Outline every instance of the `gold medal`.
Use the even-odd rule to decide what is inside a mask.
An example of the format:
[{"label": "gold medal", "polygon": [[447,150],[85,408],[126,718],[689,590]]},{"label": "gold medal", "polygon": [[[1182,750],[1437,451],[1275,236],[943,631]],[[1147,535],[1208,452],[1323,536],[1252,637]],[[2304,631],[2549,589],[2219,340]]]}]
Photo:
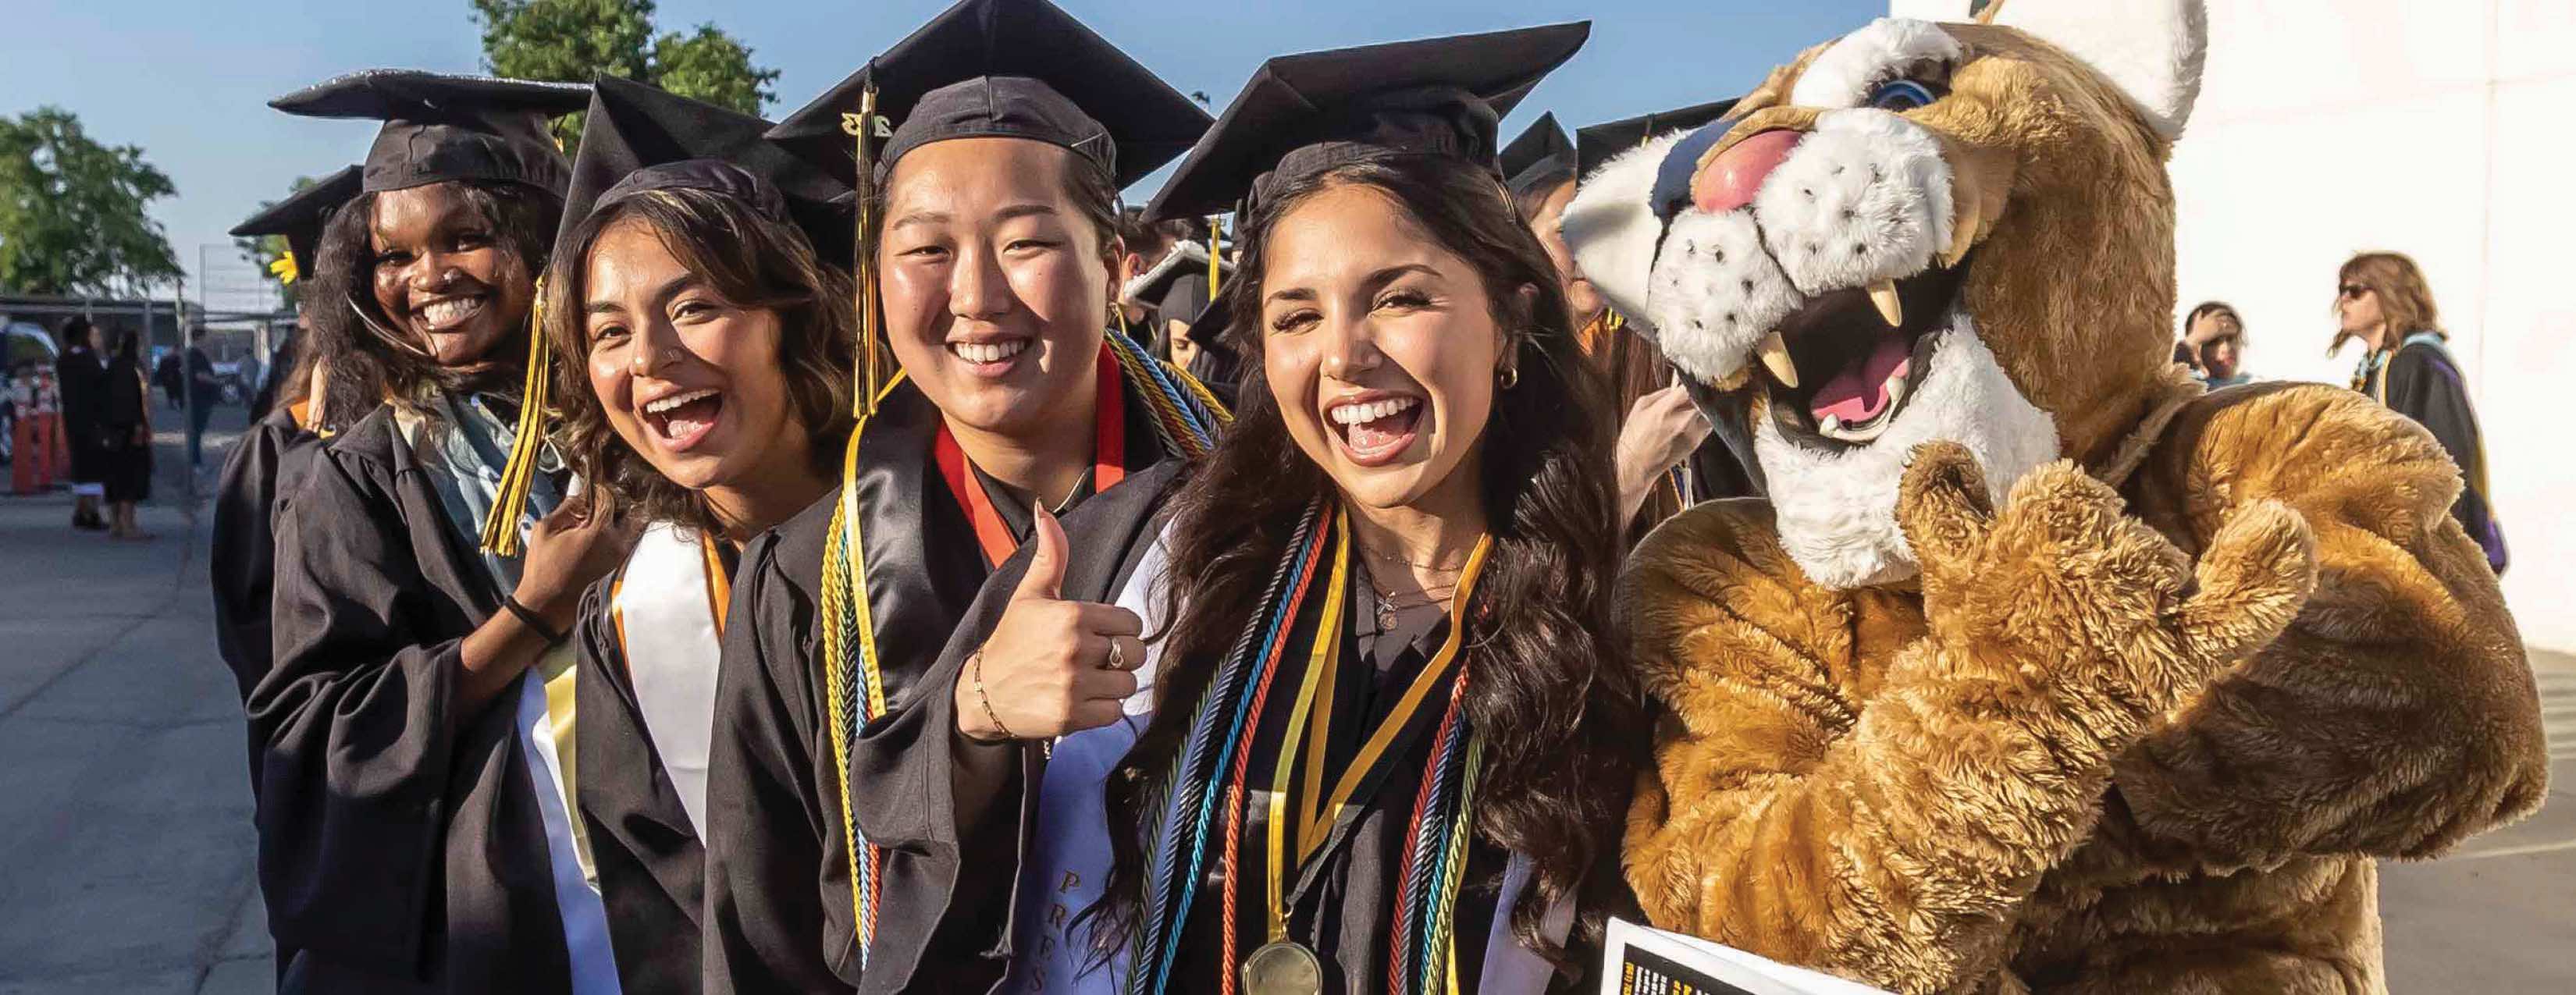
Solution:
[{"label": "gold medal", "polygon": [[1321,965],[1316,955],[1306,947],[1293,941],[1281,940],[1268,943],[1254,951],[1242,964],[1241,971],[1245,991],[1252,995],[1319,995],[1323,990]]}]

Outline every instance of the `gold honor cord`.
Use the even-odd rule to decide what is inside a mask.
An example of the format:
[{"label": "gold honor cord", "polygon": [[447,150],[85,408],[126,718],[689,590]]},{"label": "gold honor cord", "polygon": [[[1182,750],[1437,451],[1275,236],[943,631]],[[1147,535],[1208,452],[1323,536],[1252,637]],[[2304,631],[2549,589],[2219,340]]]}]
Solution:
[{"label": "gold honor cord", "polygon": [[[863,957],[873,932],[867,893],[873,880],[874,847],[864,847],[855,829],[847,739],[858,716],[846,715],[842,704],[855,692],[864,693],[866,715],[879,715],[885,711],[884,689],[874,647],[872,609],[867,588],[855,482],[862,441],[871,415],[861,414],[845,445],[842,479],[828,533],[817,613],[820,619],[827,713],[837,782],[840,792],[839,811],[850,872],[853,913]],[[904,377],[900,370],[873,395],[860,399],[871,414]],[[839,619],[854,616],[854,631],[844,634]],[[846,658],[854,651],[859,655],[857,674],[852,674]],[[853,689],[853,679],[863,684]]]},{"label": "gold honor cord", "polygon": [[[1315,644],[1275,763],[1273,784],[1268,801],[1267,856],[1268,942],[1276,944],[1289,939],[1283,882],[1292,875],[1286,856],[1287,807],[1299,742],[1318,695],[1330,696],[1333,683],[1332,673],[1337,667],[1348,573],[1349,543],[1346,511],[1336,511],[1335,549],[1324,611],[1315,636]],[[1312,786],[1321,776],[1320,749],[1323,731],[1318,730],[1309,764],[1308,805],[1312,806]],[[1301,837],[1300,864],[1307,850]],[[1327,716],[1331,709],[1328,701],[1324,710]]]},{"label": "gold honor cord", "polygon": [[1212,302],[1217,299],[1220,287],[1220,269],[1222,224],[1217,216],[1209,216],[1209,256],[1208,287],[1209,297]]},{"label": "gold honor cord", "polygon": [[[1465,611],[1491,548],[1490,535],[1480,537],[1469,557],[1450,602],[1451,627],[1440,650],[1415,677],[1390,714],[1374,730],[1352,762],[1336,780],[1330,795],[1319,804],[1315,794],[1322,769],[1323,747],[1329,736],[1331,713],[1329,704],[1314,715],[1315,732],[1308,742],[1309,762],[1318,775],[1307,782],[1299,835],[1298,862],[1310,861],[1360,783],[1451,667],[1463,646],[1467,626]],[[1332,695],[1334,676],[1331,668],[1320,668],[1321,696],[1327,699]],[[1292,716],[1292,729],[1303,722]]]},{"label": "gold honor cord", "polygon": [[853,271],[856,277],[855,302],[860,331],[857,346],[858,384],[854,396],[854,415],[862,417],[872,414],[885,379],[879,342],[881,319],[874,246],[875,181],[871,141],[880,124],[876,112],[878,91],[873,82],[863,87],[859,112],[843,115],[841,128],[853,138],[855,170],[854,180],[855,220]]},{"label": "gold honor cord", "polygon": [[528,319],[529,343],[522,394],[510,453],[479,539],[481,550],[502,556],[517,556],[521,545],[519,523],[526,506],[540,454],[544,447],[551,374],[551,353],[543,332],[545,281],[541,275],[537,281]]}]

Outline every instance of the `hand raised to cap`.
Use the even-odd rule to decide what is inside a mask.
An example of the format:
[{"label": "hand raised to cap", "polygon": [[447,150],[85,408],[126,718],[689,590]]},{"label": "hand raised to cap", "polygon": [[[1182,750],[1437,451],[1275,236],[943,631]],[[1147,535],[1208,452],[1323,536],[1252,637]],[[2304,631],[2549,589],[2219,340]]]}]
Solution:
[{"label": "hand raised to cap", "polygon": [[1138,689],[1134,670],[1144,662],[1143,625],[1137,614],[1113,605],[1066,600],[1060,594],[1069,558],[1068,541],[1059,522],[1041,505],[1033,513],[1032,557],[999,623],[960,675],[953,692],[958,728],[966,737],[985,742],[1051,738],[1116,722],[1124,700]]}]

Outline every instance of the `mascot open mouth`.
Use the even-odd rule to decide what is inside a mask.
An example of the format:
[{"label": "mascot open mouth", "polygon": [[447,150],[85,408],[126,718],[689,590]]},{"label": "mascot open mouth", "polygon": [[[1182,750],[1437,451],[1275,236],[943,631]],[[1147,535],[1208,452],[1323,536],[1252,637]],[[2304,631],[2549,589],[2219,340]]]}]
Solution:
[{"label": "mascot open mouth", "polygon": [[1760,348],[1759,374],[1769,415],[1786,439],[1831,452],[1872,443],[1897,419],[1936,361],[1937,331],[1947,326],[1974,253],[1955,266],[1931,268],[1894,282],[1892,296],[1855,286],[1816,295],[1781,320]]}]

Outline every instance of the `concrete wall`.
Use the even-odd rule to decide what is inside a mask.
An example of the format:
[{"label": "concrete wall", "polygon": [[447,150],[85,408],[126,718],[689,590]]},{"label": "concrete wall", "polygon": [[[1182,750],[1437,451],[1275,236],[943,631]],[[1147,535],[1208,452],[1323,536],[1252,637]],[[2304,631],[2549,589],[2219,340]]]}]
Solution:
[{"label": "concrete wall", "polygon": [[[2327,357],[2336,267],[2355,250],[2388,249],[2409,253],[2425,268],[2486,432],[2490,481],[2514,560],[2503,586],[2528,639],[2538,645],[2576,649],[2576,522],[2563,512],[2576,502],[2576,451],[2566,406],[2576,399],[2576,274],[2565,247],[2576,217],[2576,4],[2563,0],[2211,0],[2211,44],[2200,102],[2172,161],[2179,209],[2179,309],[2211,297],[2235,303],[2248,323],[2248,368],[2263,378],[2347,383],[2356,354]],[[1893,0],[1896,15],[1955,19],[1965,0]]]}]

